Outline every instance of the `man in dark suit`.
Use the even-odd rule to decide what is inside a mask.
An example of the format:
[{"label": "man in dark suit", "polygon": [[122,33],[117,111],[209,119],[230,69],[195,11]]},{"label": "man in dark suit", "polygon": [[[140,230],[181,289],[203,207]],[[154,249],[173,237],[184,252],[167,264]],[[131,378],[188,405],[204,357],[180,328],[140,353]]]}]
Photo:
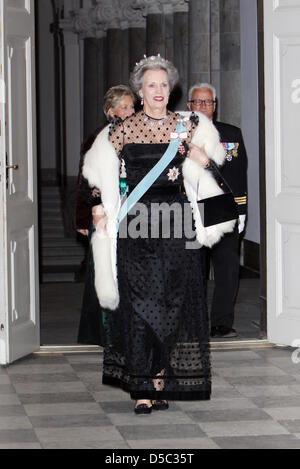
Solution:
[{"label": "man in dark suit", "polygon": [[238,224],[233,232],[225,235],[218,244],[208,251],[207,259],[211,258],[213,266],[215,283],[212,302],[211,315],[211,337],[230,338],[237,337],[237,331],[233,329],[234,317],[234,306],[238,287],[239,275],[239,235],[244,231],[247,207],[247,156],[241,130],[235,126],[213,120],[216,107],[216,90],[212,85],[205,83],[197,83],[189,91],[189,99],[187,106],[190,111],[196,111],[204,114],[213,121],[220,135],[221,141],[226,151],[226,159],[224,165],[219,169],[232,191],[238,208],[239,216]]}]

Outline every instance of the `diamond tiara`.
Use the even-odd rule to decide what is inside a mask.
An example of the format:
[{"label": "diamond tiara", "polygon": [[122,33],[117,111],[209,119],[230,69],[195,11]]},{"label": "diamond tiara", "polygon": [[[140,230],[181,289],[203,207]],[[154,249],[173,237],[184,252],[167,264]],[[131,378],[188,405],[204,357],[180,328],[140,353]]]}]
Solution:
[{"label": "diamond tiara", "polygon": [[154,61],[158,58],[162,60],[163,61],[165,61],[166,60],[162,58],[160,54],[155,55],[157,56],[151,56],[147,57],[145,54],[144,57],[140,62],[136,62],[135,66],[135,70],[137,71],[141,68],[147,63],[153,61]]}]

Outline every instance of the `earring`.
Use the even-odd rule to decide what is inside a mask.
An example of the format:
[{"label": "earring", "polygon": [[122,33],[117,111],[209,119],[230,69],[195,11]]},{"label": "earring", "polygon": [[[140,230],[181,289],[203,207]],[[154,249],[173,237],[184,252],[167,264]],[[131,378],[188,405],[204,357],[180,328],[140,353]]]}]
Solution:
[{"label": "earring", "polygon": [[141,98],[141,103],[142,107],[144,105],[144,101],[142,96]]}]

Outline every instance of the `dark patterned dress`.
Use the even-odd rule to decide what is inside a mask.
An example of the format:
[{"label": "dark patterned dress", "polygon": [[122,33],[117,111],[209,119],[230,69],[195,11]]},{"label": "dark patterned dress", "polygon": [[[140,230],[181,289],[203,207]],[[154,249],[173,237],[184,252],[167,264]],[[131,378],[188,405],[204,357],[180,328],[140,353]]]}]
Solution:
[{"label": "dark patterned dress", "polygon": [[[202,258],[197,250],[188,249],[183,216],[184,210],[191,216],[191,209],[183,190],[182,166],[187,148],[185,143],[173,160],[139,202],[137,210],[133,209],[120,226],[117,248],[117,267],[120,298],[120,305],[117,311],[107,311],[105,318],[106,344],[104,352],[103,383],[118,386],[129,392],[133,399],[172,399],[177,400],[210,399],[211,381],[208,318],[204,288]],[[139,112],[115,127],[111,132],[110,139],[125,164],[129,191],[134,188],[164,154],[170,141],[170,132],[175,132],[178,116],[169,112],[165,119],[155,120]],[[187,122],[188,142],[191,138],[194,124]]]}]

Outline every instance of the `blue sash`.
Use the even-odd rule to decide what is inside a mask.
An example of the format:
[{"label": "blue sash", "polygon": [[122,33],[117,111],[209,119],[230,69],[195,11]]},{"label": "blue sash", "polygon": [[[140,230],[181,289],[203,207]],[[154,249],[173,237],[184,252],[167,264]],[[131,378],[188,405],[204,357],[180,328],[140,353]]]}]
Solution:
[{"label": "blue sash", "polygon": [[139,183],[124,201],[120,209],[118,216],[118,227],[121,222],[127,214],[131,209],[140,199],[147,191],[157,179],[159,176],[173,159],[177,153],[180,142],[180,133],[186,132],[186,127],[183,126],[183,121],[181,118],[178,122],[176,129],[176,134],[175,138],[172,138],[172,133],[170,143],[166,151],[157,163],[147,174]]}]

